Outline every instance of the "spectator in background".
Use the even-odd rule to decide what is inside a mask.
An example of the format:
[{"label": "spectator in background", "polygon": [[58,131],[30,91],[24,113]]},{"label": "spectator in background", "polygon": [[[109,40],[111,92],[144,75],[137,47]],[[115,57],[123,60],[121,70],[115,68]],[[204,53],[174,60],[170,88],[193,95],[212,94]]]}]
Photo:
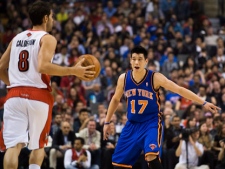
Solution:
[{"label": "spectator in background", "polygon": [[84,105],[86,105],[86,101],[84,97],[83,96],[78,94],[76,88],[72,87],[73,88],[70,88],[69,92],[69,96],[67,98],[67,102],[70,107],[72,107],[72,111],[73,113],[75,112],[75,108],[78,102],[81,102],[79,101],[83,102]]},{"label": "spectator in background", "polygon": [[221,149],[220,141],[224,139],[225,139],[225,124],[223,123],[220,127],[218,132],[216,136],[215,134],[215,136],[212,149],[213,149],[217,157]]},{"label": "spectator in background", "polygon": [[77,118],[76,117],[74,121],[73,128],[74,132],[77,133],[83,129],[87,127],[87,124],[90,119],[90,113],[88,109],[86,108],[82,108],[81,110],[80,108],[79,115]]},{"label": "spectator in background", "polygon": [[201,158],[200,159],[200,163],[203,164],[208,164],[210,168],[211,169],[215,168],[214,167],[214,154],[212,150],[211,150],[213,142],[213,138],[211,134],[209,132],[207,126],[205,122],[203,122],[199,125],[200,135],[198,139],[198,142],[202,144],[204,149],[204,152]]},{"label": "spectator in background", "polygon": [[215,169],[224,169],[225,167],[225,139],[224,139],[220,141],[220,145],[221,147],[220,151],[218,155],[218,159],[220,163],[220,164],[217,165]]},{"label": "spectator in background", "polygon": [[178,65],[177,62],[174,62],[174,53],[170,52],[169,54],[168,52],[168,58],[164,63],[162,67],[162,71],[165,76],[168,77],[169,77],[169,72],[170,72],[174,69],[178,69]]},{"label": "spectator in background", "polygon": [[64,157],[66,150],[72,148],[72,144],[75,138],[75,135],[73,131],[71,131],[71,128],[69,123],[65,121],[62,121],[61,125],[61,129],[57,131],[53,137],[52,149],[50,150],[49,159],[49,167],[53,169],[56,169],[57,159],[59,157]]},{"label": "spectator in background", "polygon": [[52,63],[53,63],[63,66],[69,66],[69,55],[67,51],[67,46],[62,46],[60,52],[61,53],[56,53],[53,58]]},{"label": "spectator in background", "polygon": [[101,78],[101,86],[107,90],[105,91],[110,91],[108,90],[112,89],[114,83],[115,85],[116,78],[112,73],[112,68],[109,66],[105,68],[105,76],[104,74]]},{"label": "spectator in background", "polygon": [[184,127],[180,126],[181,120],[179,116],[175,115],[176,116],[173,116],[171,121],[171,125],[167,130],[165,133],[166,148],[166,155],[170,157],[169,160],[167,157],[166,162],[167,166],[165,166],[169,169],[174,169],[176,164],[178,163],[179,159],[180,158],[176,157],[175,153],[180,141],[180,135],[182,132],[183,128]]},{"label": "spectator in background", "polygon": [[62,113],[63,105],[63,101],[64,103],[62,95],[56,95],[55,100],[54,98],[55,101],[53,107],[53,111],[52,109],[53,113],[53,116],[58,113]]},{"label": "spectator in background", "polygon": [[206,91],[207,87],[205,85],[201,84],[199,87],[199,89],[198,96],[202,98],[202,99],[206,101],[211,102],[214,104],[216,104],[216,100],[214,96],[211,96],[207,95]]},{"label": "spectator in background", "polygon": [[[93,89],[93,91],[89,93],[88,99],[87,101],[87,105],[91,107],[92,104],[97,104],[105,101],[104,91],[102,90],[101,89],[101,85],[97,83],[98,84],[94,84]],[[94,109],[93,112],[96,112]]]},{"label": "spectator in background", "polygon": [[101,169],[113,169],[112,160],[112,155],[114,152],[116,144],[118,140],[119,136],[116,132],[116,128],[114,123],[112,121],[110,124],[110,129],[111,127],[112,134],[108,139],[107,141],[103,141],[102,149],[103,153],[102,160],[103,165],[102,166],[103,168]]},{"label": "spectator in background", "polygon": [[53,137],[58,130],[60,130],[60,126],[62,121],[62,118],[60,113],[56,113],[58,114],[55,114],[53,122],[52,126],[51,124],[50,136],[53,138]]},{"label": "spectator in background", "polygon": [[100,165],[100,146],[101,136],[100,132],[96,130],[96,121],[92,119],[91,118],[88,122],[87,127],[79,131],[79,132],[78,136],[83,138],[85,140],[85,144],[84,144],[83,148],[89,150],[91,154],[92,162],[91,160],[91,165],[93,165],[94,169],[99,169]]},{"label": "spectator in background", "polygon": [[107,3],[107,8],[106,6],[103,10],[106,14],[108,18],[110,18],[116,13],[117,9],[113,7],[113,1],[109,0]]},{"label": "spectator in background", "polygon": [[63,6],[60,8],[60,12],[56,14],[56,20],[60,22],[60,23],[64,22],[68,20],[68,14],[65,8]]},{"label": "spectator in background", "polygon": [[66,150],[64,158],[64,165],[65,169],[89,169],[91,165],[91,155],[89,151],[84,149],[83,148],[84,143],[84,139],[80,137],[76,137],[73,143],[73,148]]},{"label": "spectator in background", "polygon": [[[181,138],[180,143],[177,149],[176,150],[176,156],[179,157],[179,162],[176,166],[175,169],[182,169],[187,168],[187,166],[193,169],[209,169],[209,166],[205,165],[198,166],[198,158],[202,156],[204,151],[203,146],[202,144],[201,144],[197,141],[199,137],[199,131],[196,129],[191,135],[190,134],[186,140],[182,139]],[[188,162],[187,164],[186,154],[188,150]],[[187,148],[186,146],[187,143]]]}]

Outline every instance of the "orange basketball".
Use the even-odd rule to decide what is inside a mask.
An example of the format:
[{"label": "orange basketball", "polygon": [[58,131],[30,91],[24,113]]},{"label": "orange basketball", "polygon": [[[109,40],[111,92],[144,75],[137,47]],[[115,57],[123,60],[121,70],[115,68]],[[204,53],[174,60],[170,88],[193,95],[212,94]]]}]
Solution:
[{"label": "orange basketball", "polygon": [[[76,63],[78,62],[83,58],[85,58],[85,60],[82,64],[82,66],[86,67],[87,66],[91,65],[95,65],[95,67],[89,70],[94,71],[96,72],[96,73],[93,78],[92,78],[89,80],[88,81],[92,81],[93,80],[97,77],[98,77],[99,73],[100,73],[101,67],[100,63],[96,57],[90,54],[84,54],[86,55],[81,55],[78,59]],[[80,77],[78,78],[85,81],[87,81],[87,80],[84,79]]]}]

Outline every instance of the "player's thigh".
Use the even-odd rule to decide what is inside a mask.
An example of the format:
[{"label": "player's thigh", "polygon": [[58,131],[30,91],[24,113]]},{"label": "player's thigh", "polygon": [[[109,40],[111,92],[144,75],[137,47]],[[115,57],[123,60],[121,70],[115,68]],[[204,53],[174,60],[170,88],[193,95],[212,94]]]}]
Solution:
[{"label": "player's thigh", "polygon": [[32,149],[43,148],[45,143],[47,142],[47,140],[50,128],[51,122],[51,115],[50,115],[52,110],[50,105],[46,103],[39,101],[33,100],[29,100],[28,113],[29,111],[29,138],[30,136],[29,145],[29,149]]},{"label": "player's thigh", "polygon": [[146,155],[159,155],[161,147],[162,141],[162,130],[159,130],[161,129],[156,127],[154,128],[150,128],[149,127],[148,132],[144,133],[145,134],[144,147],[143,146],[145,154]]},{"label": "player's thigh", "polygon": [[28,141],[28,130],[27,132],[28,124],[28,117],[26,103],[26,99],[21,98],[17,97],[13,97],[15,98],[9,98],[4,105],[4,111],[3,122],[4,120],[3,134],[4,142],[6,146],[6,148],[9,148],[14,146],[19,143],[27,143]]},{"label": "player's thigh", "polygon": [[137,143],[137,139],[138,139],[135,134],[136,132],[136,130],[130,127],[128,126],[130,125],[126,125],[123,130],[121,134],[115,149],[115,151],[113,155],[112,162],[115,164],[127,165],[132,166],[136,161],[139,157],[142,150],[140,146]]}]

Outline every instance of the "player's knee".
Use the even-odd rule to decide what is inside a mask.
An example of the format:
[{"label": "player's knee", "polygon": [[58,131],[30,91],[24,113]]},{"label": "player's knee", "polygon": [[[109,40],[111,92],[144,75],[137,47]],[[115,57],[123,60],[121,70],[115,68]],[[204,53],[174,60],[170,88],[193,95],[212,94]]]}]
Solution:
[{"label": "player's knee", "polygon": [[147,155],[145,158],[145,160],[149,162],[157,158],[157,156],[155,155]]}]

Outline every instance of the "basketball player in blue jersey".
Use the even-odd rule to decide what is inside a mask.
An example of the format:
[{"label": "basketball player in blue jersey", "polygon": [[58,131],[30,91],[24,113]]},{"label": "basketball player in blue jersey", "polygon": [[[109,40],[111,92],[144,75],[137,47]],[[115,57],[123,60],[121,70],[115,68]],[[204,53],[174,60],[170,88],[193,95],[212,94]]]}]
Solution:
[{"label": "basketball player in blue jersey", "polygon": [[125,94],[127,101],[127,114],[128,120],[121,134],[112,159],[112,163],[115,169],[133,168],[132,167],[143,150],[145,154],[145,159],[151,169],[163,169],[159,159],[159,154],[161,146],[162,134],[162,114],[160,111],[159,92],[159,88],[162,87],[204,106],[205,109],[214,113],[220,109],[211,103],[205,101],[192,92],[180,86],[169,80],[163,75],[160,73],[145,69],[148,62],[147,57],[147,51],[143,47],[139,46],[132,49],[130,63],[132,68],[133,69],[125,73],[121,74],[118,80],[115,93],[110,103],[105,121],[103,132],[105,141],[111,133],[109,125],[110,124],[110,120],[118,105],[123,94]]}]

